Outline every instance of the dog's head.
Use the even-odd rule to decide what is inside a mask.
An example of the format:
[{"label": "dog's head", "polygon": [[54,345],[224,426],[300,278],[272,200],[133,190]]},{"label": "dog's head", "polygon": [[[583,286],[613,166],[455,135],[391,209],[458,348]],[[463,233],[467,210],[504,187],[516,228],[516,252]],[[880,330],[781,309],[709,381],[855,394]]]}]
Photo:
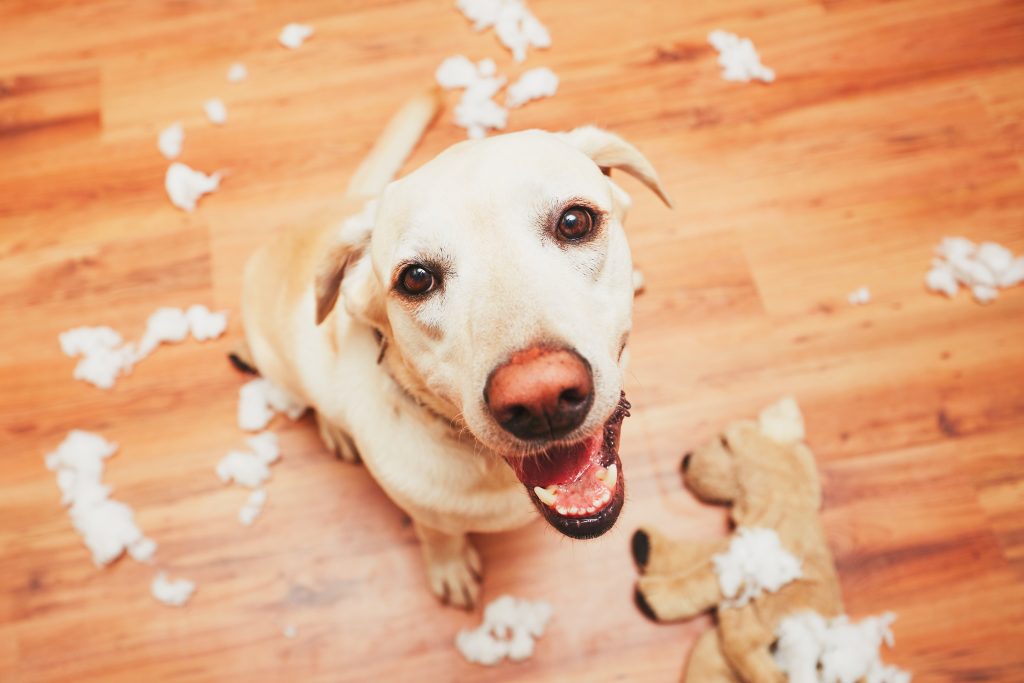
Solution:
[{"label": "dog's head", "polygon": [[622,375],[631,323],[632,263],[622,223],[631,200],[608,176],[614,167],[635,176],[668,203],[653,167],[631,144],[601,129],[586,127],[562,134],[528,131],[457,144],[411,174],[389,185],[377,202],[339,232],[337,249],[326,257],[317,282],[318,319],[326,317],[340,294],[348,313],[377,329],[401,362],[392,364],[404,386],[437,412],[462,421],[479,442],[506,458],[549,523],[574,538],[598,536],[612,526],[621,508],[624,488],[617,451],[619,430],[629,407],[622,395]]}]

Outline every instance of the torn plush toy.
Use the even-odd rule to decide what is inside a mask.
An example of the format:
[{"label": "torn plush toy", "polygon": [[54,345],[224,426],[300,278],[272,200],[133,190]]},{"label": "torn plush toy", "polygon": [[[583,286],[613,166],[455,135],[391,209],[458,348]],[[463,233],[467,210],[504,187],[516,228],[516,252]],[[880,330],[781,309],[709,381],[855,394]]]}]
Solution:
[{"label": "torn plush toy", "polygon": [[709,681],[823,683],[908,683],[910,674],[882,663],[878,651],[883,642],[891,643],[890,615],[851,623],[845,615],[838,578],[819,516],[821,493],[814,456],[804,443],[804,419],[795,401],[788,397],[763,410],[758,421],[733,421],[721,434],[683,459],[685,486],[703,501],[731,506],[731,519],[737,530],[731,538],[701,542],[677,542],[651,528],[641,528],[633,536],[633,553],[641,575],[637,582],[637,603],[646,614],[662,622],[689,619],[710,610],[717,614],[717,628],[702,634],[690,654],[682,680],[692,683]]}]

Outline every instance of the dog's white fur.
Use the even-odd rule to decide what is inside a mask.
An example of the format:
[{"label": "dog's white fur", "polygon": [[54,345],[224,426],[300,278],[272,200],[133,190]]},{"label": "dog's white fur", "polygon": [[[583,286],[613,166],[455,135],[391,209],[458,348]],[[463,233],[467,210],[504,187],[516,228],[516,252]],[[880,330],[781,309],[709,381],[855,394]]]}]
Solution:
[{"label": "dog's white fur", "polygon": [[[622,224],[630,199],[603,171],[616,167],[636,176],[668,202],[653,169],[638,151],[619,137],[589,126],[563,134],[529,131],[457,144],[403,179],[390,181],[437,111],[436,94],[415,98],[392,120],[337,207],[288,231],[253,255],[244,274],[243,313],[250,358],[263,375],[315,408],[323,440],[344,458],[361,458],[382,489],[412,518],[421,541],[433,592],[457,606],[471,607],[479,593],[480,560],[465,534],[513,529],[536,517],[529,497],[503,457],[529,457],[530,447],[503,430],[486,411],[483,388],[491,371],[516,351],[542,342],[574,349],[590,363],[594,378],[594,403],[586,421],[563,441],[573,442],[600,430],[618,403],[633,296],[631,259]],[[551,228],[565,207],[583,201],[605,216],[594,238],[580,244],[560,244]],[[405,263],[427,261],[443,272],[439,290],[419,301],[398,295],[392,284]]]}]

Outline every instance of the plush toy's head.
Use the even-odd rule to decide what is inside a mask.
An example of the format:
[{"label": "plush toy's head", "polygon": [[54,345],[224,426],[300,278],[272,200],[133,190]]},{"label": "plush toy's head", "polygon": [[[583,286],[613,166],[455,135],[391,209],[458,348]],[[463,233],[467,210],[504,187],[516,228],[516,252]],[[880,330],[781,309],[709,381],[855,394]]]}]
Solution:
[{"label": "plush toy's head", "polygon": [[702,447],[685,456],[682,462],[685,485],[698,497],[708,502],[733,505],[736,521],[741,524],[744,511],[751,508],[762,508],[772,500],[781,499],[789,505],[804,503],[817,509],[820,505],[820,487],[812,454],[802,442],[804,433],[802,416],[793,398],[785,398],[761,412],[759,422],[741,421],[730,424],[723,433]]}]

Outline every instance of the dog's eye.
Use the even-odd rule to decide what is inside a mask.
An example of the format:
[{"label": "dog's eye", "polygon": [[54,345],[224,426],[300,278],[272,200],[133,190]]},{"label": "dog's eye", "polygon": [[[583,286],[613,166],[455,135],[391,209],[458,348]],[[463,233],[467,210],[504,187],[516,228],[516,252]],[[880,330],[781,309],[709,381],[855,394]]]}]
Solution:
[{"label": "dog's eye", "polygon": [[562,213],[557,226],[558,235],[565,240],[573,241],[577,241],[582,239],[592,232],[595,220],[592,213],[587,208],[576,206],[568,209]]},{"label": "dog's eye", "polygon": [[411,264],[404,268],[399,277],[398,281],[399,289],[404,293],[411,296],[421,296],[430,292],[436,287],[436,278],[433,273],[421,264]]}]

